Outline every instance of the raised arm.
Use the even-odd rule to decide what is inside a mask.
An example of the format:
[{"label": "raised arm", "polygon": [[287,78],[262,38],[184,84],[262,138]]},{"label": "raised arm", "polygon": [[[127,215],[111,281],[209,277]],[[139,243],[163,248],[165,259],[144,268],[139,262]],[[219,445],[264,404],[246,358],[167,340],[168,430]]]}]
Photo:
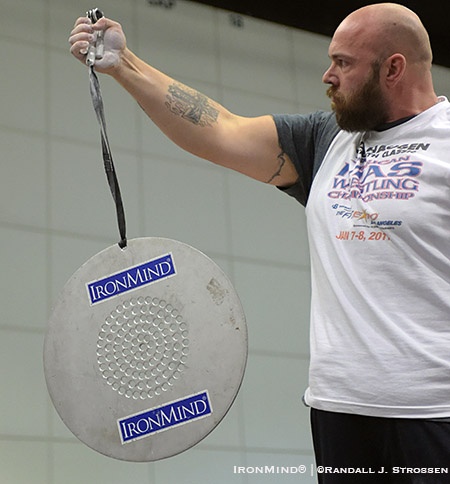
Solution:
[{"label": "raised arm", "polygon": [[95,67],[96,71],[109,74],[128,91],[157,126],[180,147],[200,157],[225,167],[235,170],[260,181],[283,187],[293,185],[299,176],[287,155],[282,152],[279,146],[276,128],[272,116],[242,117],[232,113],[219,104],[193,89],[178,82],[154,68],[139,58],[127,48],[125,36],[119,23],[103,17],[93,26],[88,18],[78,18],[69,40],[72,54],[81,61],[85,61],[86,52],[95,30],[104,30],[105,53],[103,58],[96,61]]}]

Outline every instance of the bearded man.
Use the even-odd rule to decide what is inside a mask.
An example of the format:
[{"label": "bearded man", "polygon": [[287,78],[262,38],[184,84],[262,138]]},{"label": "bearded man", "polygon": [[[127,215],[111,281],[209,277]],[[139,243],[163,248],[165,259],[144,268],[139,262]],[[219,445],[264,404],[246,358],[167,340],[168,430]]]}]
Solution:
[{"label": "bearded man", "polygon": [[[93,25],[85,18],[78,19],[70,37],[72,55],[83,62],[96,31],[104,31],[105,56],[96,62],[96,71],[109,74],[134,97],[155,124],[182,148],[201,157],[280,188],[306,207],[311,259],[311,356],[309,386],[303,399],[311,409],[312,431],[317,464],[324,472],[319,475],[320,483],[444,483],[450,477],[429,472],[449,466],[450,458],[450,236],[450,105],[446,98],[435,95],[431,73],[432,53],[427,33],[417,14],[399,4],[383,3],[364,7],[350,14],[338,27],[329,46],[330,67],[323,76],[332,105],[332,113],[318,112],[307,115],[276,115],[251,118],[236,115],[212,100],[162,74],[129,51],[120,24],[104,18]],[[355,470],[353,476],[336,471],[343,468]]]}]

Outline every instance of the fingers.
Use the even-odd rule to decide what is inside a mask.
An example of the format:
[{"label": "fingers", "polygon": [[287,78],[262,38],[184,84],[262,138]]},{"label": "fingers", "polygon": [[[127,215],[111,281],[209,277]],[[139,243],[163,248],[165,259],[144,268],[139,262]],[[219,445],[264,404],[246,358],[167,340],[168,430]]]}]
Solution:
[{"label": "fingers", "polygon": [[92,23],[90,19],[86,17],[79,17],[75,23],[70,35],[73,36],[71,35],[77,34],[83,32],[87,32],[91,33],[93,32],[93,28]]},{"label": "fingers", "polygon": [[81,17],[77,19],[77,20],[71,33],[70,32],[69,42],[71,46],[70,51],[77,59],[82,60],[87,53],[90,44],[94,39],[94,33],[90,19],[86,17]]}]

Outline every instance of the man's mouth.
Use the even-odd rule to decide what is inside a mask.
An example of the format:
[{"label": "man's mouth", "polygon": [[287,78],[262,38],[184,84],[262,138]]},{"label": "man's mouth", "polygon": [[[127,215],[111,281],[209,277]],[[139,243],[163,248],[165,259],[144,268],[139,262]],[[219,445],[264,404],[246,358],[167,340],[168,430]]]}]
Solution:
[{"label": "man's mouth", "polygon": [[335,97],[335,96],[337,92],[337,88],[334,86],[330,86],[327,90],[327,95],[333,102]]},{"label": "man's mouth", "polygon": [[331,102],[331,109],[334,111],[336,108],[336,99],[337,89],[333,86],[332,86],[327,89],[327,96],[330,98]]}]

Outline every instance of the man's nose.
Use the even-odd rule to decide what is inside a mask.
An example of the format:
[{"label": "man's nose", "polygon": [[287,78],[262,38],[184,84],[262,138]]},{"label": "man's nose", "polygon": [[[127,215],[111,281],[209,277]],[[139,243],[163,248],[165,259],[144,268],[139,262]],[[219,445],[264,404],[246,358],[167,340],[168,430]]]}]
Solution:
[{"label": "man's nose", "polygon": [[333,84],[332,79],[332,70],[333,66],[331,64],[330,66],[324,73],[322,77],[322,82],[326,84]]}]

